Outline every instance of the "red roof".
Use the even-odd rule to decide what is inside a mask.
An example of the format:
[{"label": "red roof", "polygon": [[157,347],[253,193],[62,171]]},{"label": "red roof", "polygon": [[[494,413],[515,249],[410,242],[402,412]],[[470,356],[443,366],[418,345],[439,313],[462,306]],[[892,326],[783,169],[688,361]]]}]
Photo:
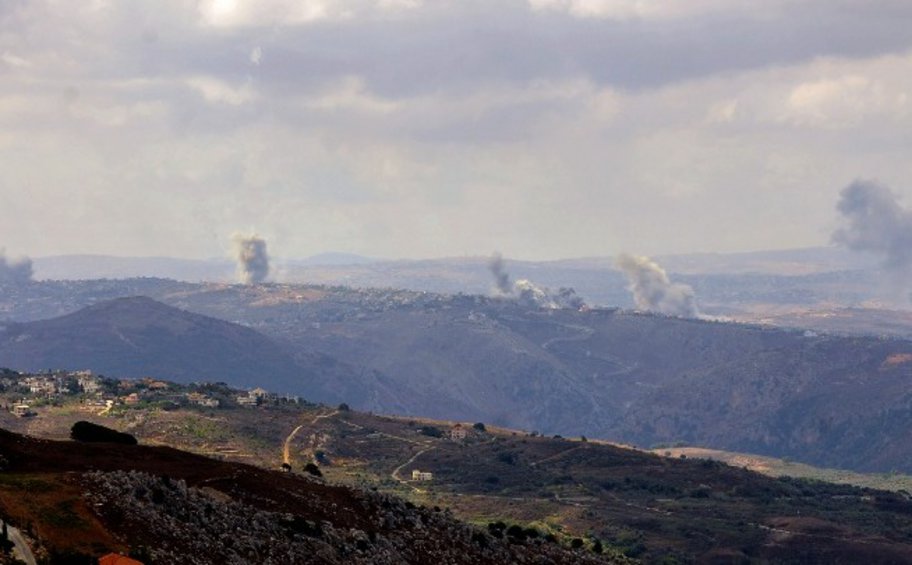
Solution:
[{"label": "red roof", "polygon": [[99,558],[99,565],[143,565],[143,563],[128,557],[115,553],[111,553]]}]

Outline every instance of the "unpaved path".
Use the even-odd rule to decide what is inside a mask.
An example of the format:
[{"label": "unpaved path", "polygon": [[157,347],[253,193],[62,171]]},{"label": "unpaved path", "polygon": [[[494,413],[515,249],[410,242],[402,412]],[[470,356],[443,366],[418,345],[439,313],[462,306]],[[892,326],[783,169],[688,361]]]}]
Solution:
[{"label": "unpaved path", "polygon": [[336,415],[340,411],[336,410],[335,411],[319,415],[315,417],[309,422],[299,425],[295,428],[292,431],[285,439],[283,447],[283,464],[291,465],[290,449],[291,443],[296,434],[300,431],[300,429],[306,425],[312,425],[322,419],[328,418]]}]

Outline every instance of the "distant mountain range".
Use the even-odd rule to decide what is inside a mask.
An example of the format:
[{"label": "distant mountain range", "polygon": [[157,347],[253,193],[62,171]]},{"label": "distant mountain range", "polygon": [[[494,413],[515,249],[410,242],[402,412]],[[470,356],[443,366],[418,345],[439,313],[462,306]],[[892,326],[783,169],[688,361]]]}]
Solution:
[{"label": "distant mountain range", "polygon": [[[858,305],[872,299],[884,298],[875,258],[834,247],[724,254],[698,254],[662,256],[657,259],[675,279],[694,286],[698,303],[709,313],[729,315],[762,307],[786,305],[808,307],[824,304]],[[488,265],[490,257],[472,257],[417,260],[381,260],[345,253],[326,253],[303,259],[274,259],[270,280],[292,283],[339,285],[362,288],[396,288],[439,293],[491,294],[494,284]],[[227,259],[194,260],[163,258],[137,258],[84,255],[35,258],[36,278],[44,280],[75,280],[108,278],[157,277],[189,282],[232,282],[235,278],[234,265]],[[592,305],[632,307],[627,280],[615,267],[611,256],[548,261],[506,260],[506,267],[513,279],[529,279],[539,286],[552,288],[571,287]]]},{"label": "distant mountain range", "polygon": [[[156,277],[191,282],[229,282],[235,279],[235,263],[228,258],[188,259],[165,257],[130,257],[103,255],[62,255],[37,258],[33,261],[36,279],[43,280],[121,279],[140,277]],[[306,268],[349,265],[364,265],[375,263],[374,259],[348,253],[322,253],[307,258],[284,261],[279,260],[272,266],[282,272]]]},{"label": "distant mountain range", "polygon": [[[549,433],[586,435],[630,442],[643,446],[678,443],[788,457],[819,465],[867,470],[912,470],[912,395],[907,388],[912,376],[912,341],[866,337],[842,337],[702,320],[682,319],[613,310],[582,311],[537,309],[512,301],[470,296],[444,296],[403,291],[360,291],[287,286],[174,286],[162,299],[210,318],[140,298],[103,302],[77,313],[46,321],[8,324],[0,336],[0,364],[23,369],[90,368],[112,376],[150,376],[187,381],[211,380],[301,394],[308,399],[380,412],[488,422]],[[247,328],[212,318],[241,321]]]}]

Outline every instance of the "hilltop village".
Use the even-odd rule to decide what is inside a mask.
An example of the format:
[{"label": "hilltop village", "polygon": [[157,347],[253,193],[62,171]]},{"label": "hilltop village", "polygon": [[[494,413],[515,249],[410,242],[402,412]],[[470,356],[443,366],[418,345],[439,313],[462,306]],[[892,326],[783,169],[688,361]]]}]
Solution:
[{"label": "hilltop village", "polygon": [[199,383],[184,385],[151,378],[131,379],[113,379],[94,374],[91,370],[68,371],[62,370],[51,370],[40,373],[21,373],[7,369],[0,369],[0,404],[5,410],[18,417],[26,418],[40,416],[41,407],[71,405],[82,411],[103,415],[109,411],[129,408],[171,410],[186,407],[196,407],[212,409],[221,408],[254,407],[265,404],[302,404],[300,397],[289,395],[279,395],[258,387],[250,390],[238,390],[221,383]]}]

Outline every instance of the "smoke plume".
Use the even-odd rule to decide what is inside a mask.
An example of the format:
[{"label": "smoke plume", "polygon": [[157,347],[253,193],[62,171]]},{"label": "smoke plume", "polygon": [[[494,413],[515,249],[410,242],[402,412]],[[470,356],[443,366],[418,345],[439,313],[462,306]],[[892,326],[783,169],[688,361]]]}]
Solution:
[{"label": "smoke plume", "polygon": [[833,242],[853,250],[877,253],[883,257],[883,267],[894,279],[897,284],[907,289],[912,272],[912,210],[905,209],[899,203],[897,195],[886,186],[873,181],[856,180],[841,191],[837,208],[845,220],[845,226],[835,231],[832,237]]},{"label": "smoke plume", "polygon": [[689,285],[678,283],[672,283],[664,269],[655,262],[646,257],[621,254],[616,260],[616,265],[626,276],[629,282],[628,288],[632,294],[637,308],[673,316],[688,317],[698,317],[699,313],[695,301],[694,291]]},{"label": "smoke plume", "polygon": [[505,268],[505,263],[502,257],[499,253],[495,253],[489,261],[489,268],[495,279],[495,288],[501,295],[508,296],[512,294],[513,290],[510,280],[510,277]]},{"label": "smoke plume", "polygon": [[239,281],[245,284],[255,284],[263,282],[269,274],[270,268],[266,240],[254,233],[248,235],[239,233],[235,233],[233,237],[235,258],[237,263],[237,273]]},{"label": "smoke plume", "polygon": [[33,272],[32,261],[27,257],[20,257],[12,259],[7,258],[4,249],[0,248],[0,284],[26,285],[32,280]]},{"label": "smoke plume", "polygon": [[521,279],[512,283],[509,275],[505,267],[505,263],[500,253],[495,253],[489,262],[489,268],[495,280],[495,290],[498,295],[511,298],[530,306],[552,309],[578,309],[586,305],[584,300],[576,294],[575,289],[562,287],[555,292],[550,289],[541,287],[526,279]]}]

